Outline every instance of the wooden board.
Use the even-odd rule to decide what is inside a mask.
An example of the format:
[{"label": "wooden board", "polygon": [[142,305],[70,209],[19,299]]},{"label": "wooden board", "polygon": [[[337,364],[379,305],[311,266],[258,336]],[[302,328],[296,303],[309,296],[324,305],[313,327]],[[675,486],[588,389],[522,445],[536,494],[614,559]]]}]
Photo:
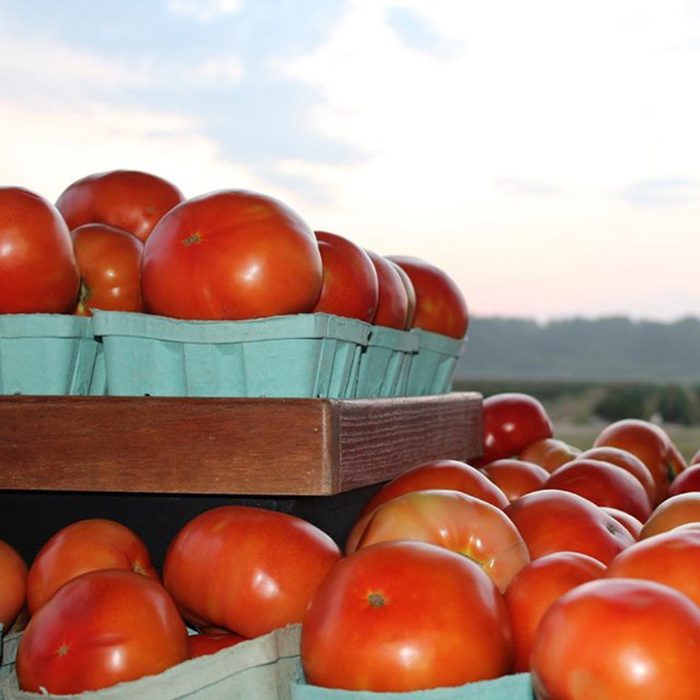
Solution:
[{"label": "wooden board", "polygon": [[115,397],[49,397],[15,396],[0,397],[0,490],[185,494],[330,495],[387,480],[410,467],[433,458],[471,459],[481,452],[481,395],[463,392],[438,396],[359,400]]}]

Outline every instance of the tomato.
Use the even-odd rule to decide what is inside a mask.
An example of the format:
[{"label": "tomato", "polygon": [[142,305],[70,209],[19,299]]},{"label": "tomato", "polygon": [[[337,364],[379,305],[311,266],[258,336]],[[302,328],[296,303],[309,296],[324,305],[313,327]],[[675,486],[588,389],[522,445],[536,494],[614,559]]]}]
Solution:
[{"label": "tomato", "polygon": [[690,461],[691,466],[692,465],[700,463],[700,448],[692,457]]},{"label": "tomato", "polygon": [[408,307],[404,329],[404,330],[408,330],[413,327],[416,313],[417,301],[416,291],[411,279],[403,268],[391,259],[385,258],[394,268],[404,285],[407,297]]},{"label": "tomato", "polygon": [[149,553],[145,545],[133,531],[120,523],[105,519],[84,519],[71,524],[58,531],[45,543],[36,556],[30,568],[27,583],[27,600],[29,612],[33,615],[54,593],[65,582],[85,572],[102,569],[117,569],[133,571],[157,580],[158,575],[151,563]]},{"label": "tomato", "polygon": [[412,326],[413,327],[459,339],[463,338],[467,333],[469,318],[468,308],[463,293],[452,278],[440,268],[420,259],[407,256],[388,256],[391,260],[401,267],[411,280],[416,294],[416,308]]},{"label": "tomato", "polygon": [[86,176],[70,184],[59,197],[56,204],[71,230],[88,223],[102,223],[128,231],[142,240],[147,238],[158,221],[170,210],[184,200],[183,195],[171,182],[152,174],[134,170],[114,170]]},{"label": "tomato", "polygon": [[37,693],[44,688],[51,694],[69,694],[98,689],[160,672],[187,659],[186,628],[172,600],[160,583],[130,571],[102,570],[86,573],[69,581],[30,619],[18,647],[16,662],[17,678],[21,689]]},{"label": "tomato", "polygon": [[653,511],[648,495],[639,481],[627,471],[613,464],[593,459],[579,458],[560,467],[550,475],[543,488],[567,491],[580,495],[599,506],[607,506],[614,507],[629,513],[644,522]]},{"label": "tomato", "polygon": [[409,298],[406,286],[397,265],[384,257],[368,250],[366,252],[375,268],[378,281],[378,301],[376,311],[372,320],[372,324],[403,330],[410,326],[408,315],[409,311]]},{"label": "tomato", "polygon": [[249,506],[223,506],[202,513],[187,523],[174,538],[166,553],[163,576],[165,584],[178,605],[184,617],[195,626],[208,625],[226,629],[249,638],[261,635],[288,624],[300,622],[307,604],[318,584],[340,558],[339,549],[330,537],[312,524],[289,514]]},{"label": "tomato", "polygon": [[382,541],[401,540],[418,540],[441,546],[464,555],[482,567],[502,592],[512,578],[529,560],[528,550],[523,539],[513,524],[501,509],[478,498],[456,491],[436,489],[410,492],[386,502],[374,510],[358,542],[357,550]]},{"label": "tomato", "polygon": [[615,555],[636,541],[628,530],[590,501],[573,493],[552,489],[536,491],[526,494],[509,505],[505,510],[523,537],[533,560],[554,552],[571,551],[587,554],[607,565]]},{"label": "tomato", "polygon": [[512,646],[505,604],[496,587],[478,566],[464,557],[439,547],[421,542],[382,542],[354,553],[337,564],[317,589],[303,619],[301,637],[301,658],[305,676],[310,684],[332,688],[379,691],[405,691],[463,684],[472,681],[495,678],[509,672],[512,664]]},{"label": "tomato", "polygon": [[531,660],[533,684],[537,697],[542,700],[591,700],[595,698],[664,698],[670,700],[694,700],[700,697],[700,675],[697,669],[697,655],[700,648],[700,609],[686,597],[669,587],[650,581],[605,578],[585,583],[566,593],[551,606],[544,616],[536,634]]},{"label": "tomato", "polygon": [[105,310],[140,312],[144,310],[141,292],[141,265],[143,244],[141,240],[129,232],[102,224],[86,224],[71,231],[77,261],[81,276],[81,286],[78,301],[74,312],[80,315],[91,315],[91,310],[95,308]]},{"label": "tomato", "polygon": [[518,572],[504,593],[504,597],[508,610],[515,652],[514,672],[527,672],[530,667],[530,656],[538,625],[548,608],[564,593],[586,582],[603,577],[607,569],[601,562],[587,555],[574,552],[556,552],[534,560]]},{"label": "tomato", "polygon": [[350,240],[339,235],[323,231],[315,231],[323,266],[323,282],[320,295],[311,311],[353,318],[370,323],[374,317],[377,310],[379,295],[378,276],[372,261],[365,251]]},{"label": "tomato", "polygon": [[641,459],[649,469],[654,479],[656,487],[656,504],[665,498],[669,484],[682,467],[678,460],[678,456],[668,435],[662,428],[650,422],[637,419],[625,419],[613,423],[604,428],[594,441],[594,447],[605,446],[617,447],[628,451]]},{"label": "tomato", "polygon": [[560,466],[574,459],[581,454],[581,450],[559,439],[550,437],[537,440],[526,445],[519,455],[519,459],[540,465],[550,473],[554,471]]},{"label": "tomato", "polygon": [[527,493],[540,489],[547,479],[549,475],[545,468],[537,464],[517,459],[503,458],[490,463],[481,468],[482,472],[502,490],[510,502]]},{"label": "tomato", "polygon": [[0,313],[6,314],[27,313],[66,313],[71,311],[78,294],[80,277],[69,231],[58,210],[49,202],[35,193],[16,187],[0,187],[0,303]]},{"label": "tomato", "polygon": [[26,594],[27,565],[24,560],[14,547],[0,539],[0,626],[4,632],[8,630],[25,604]]},{"label": "tomato", "polygon": [[601,506],[601,510],[610,515],[628,530],[635,540],[639,539],[643,524],[639,519],[628,513],[613,507],[605,506]]},{"label": "tomato", "polygon": [[632,474],[642,485],[647,494],[652,505],[656,504],[656,485],[651,473],[642,460],[630,452],[619,448],[608,446],[592,447],[582,453],[578,456],[583,459],[593,459],[610,463],[624,469]]},{"label": "tomato", "polygon": [[640,539],[644,539],[667,531],[684,524],[695,522],[700,522],[700,492],[686,492],[667,498],[656,507],[644,524],[640,533]]},{"label": "tomato", "polygon": [[236,645],[243,641],[247,641],[245,637],[231,633],[199,633],[187,636],[188,652],[188,658],[194,658],[215,653],[225,648],[228,648]]},{"label": "tomato", "polygon": [[322,259],[313,231],[298,215],[283,203],[265,195],[239,190],[227,190],[196,197],[176,206],[157,225],[145,243],[142,270],[142,292],[147,310],[152,313],[184,319],[233,320],[308,312],[313,308],[321,292],[323,277]]},{"label": "tomato", "polygon": [[668,488],[668,495],[669,497],[688,492],[700,491],[700,464],[696,463],[692,463],[689,467],[676,476]]},{"label": "tomato", "polygon": [[518,456],[530,443],[551,437],[553,432],[552,423],[542,403],[530,395],[514,392],[506,392],[489,396],[483,400],[483,454],[479,462],[480,466],[500,459]]}]

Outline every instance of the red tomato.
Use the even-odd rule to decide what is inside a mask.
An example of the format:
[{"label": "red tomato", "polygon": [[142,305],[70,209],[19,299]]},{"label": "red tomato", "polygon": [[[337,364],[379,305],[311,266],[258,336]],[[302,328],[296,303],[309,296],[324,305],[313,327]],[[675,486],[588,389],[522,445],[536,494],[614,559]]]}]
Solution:
[{"label": "red tomato", "polygon": [[228,648],[246,640],[246,638],[236,634],[230,633],[199,633],[187,636],[188,652],[188,658],[194,658],[215,653],[225,648]]},{"label": "red tomato", "polygon": [[501,509],[478,498],[456,491],[436,489],[410,492],[386,502],[374,510],[357,545],[358,550],[379,542],[395,540],[418,540],[441,546],[461,554],[478,564],[491,578],[501,591],[505,589],[515,574],[529,562],[529,554],[524,541],[514,525]]},{"label": "red tomato", "polygon": [[371,259],[364,250],[348,239],[336,234],[317,230],[315,233],[323,264],[323,282],[320,295],[311,311],[353,318],[370,323],[375,316],[379,295],[378,276]]},{"label": "red tomato", "polygon": [[381,543],[356,552],[336,565],[316,591],[304,616],[301,638],[301,658],[306,678],[312,685],[353,690],[404,691],[459,685],[472,681],[495,678],[509,672],[512,664],[512,647],[506,609],[502,597],[490,579],[471,561],[450,551],[424,543],[402,541]]},{"label": "red tomato", "polygon": [[18,647],[16,669],[20,689],[38,693],[43,687],[51,694],[69,694],[98,689],[160,672],[187,659],[187,631],[172,600],[162,585],[152,579],[128,571],[103,570],[89,572],[67,582],[30,620]]},{"label": "red tomato", "polygon": [[581,458],[598,460],[610,463],[624,469],[632,474],[642,485],[647,493],[649,500],[653,506],[656,502],[656,485],[654,480],[650,471],[643,461],[633,454],[625,450],[619,448],[607,446],[602,446],[598,447],[594,447],[583,452],[578,456]]},{"label": "red tomato", "polygon": [[700,529],[682,527],[644,539],[631,546],[616,556],[610,564],[607,577],[645,579],[668,585],[686,595],[697,604],[700,605],[700,546]]},{"label": "red tomato", "polygon": [[367,249],[366,252],[374,266],[377,274],[378,284],[378,304],[372,324],[403,330],[409,326],[409,300],[407,288],[399,272],[400,268],[391,261]]},{"label": "red tomato", "polygon": [[639,481],[627,471],[613,464],[593,459],[579,458],[559,468],[550,475],[543,488],[567,491],[580,495],[599,506],[607,506],[614,507],[629,513],[644,522],[653,511],[648,495]]},{"label": "red tomato", "polygon": [[508,609],[515,651],[514,672],[524,672],[530,670],[530,656],[538,625],[548,608],[564,593],[588,581],[600,578],[605,574],[606,568],[601,562],[587,555],[574,552],[556,552],[532,561],[516,575],[503,595]]},{"label": "red tomato", "polygon": [[416,296],[416,308],[412,326],[429,332],[433,332],[460,339],[467,334],[469,314],[464,295],[452,278],[439,268],[421,259],[405,256],[388,256],[404,270],[412,282]]},{"label": "red tomato", "polygon": [[483,454],[479,464],[487,464],[498,459],[518,456],[530,443],[551,437],[553,432],[552,423],[542,403],[533,397],[526,394],[514,392],[507,392],[491,395],[483,400]]},{"label": "red tomato", "polygon": [[156,226],[145,244],[142,271],[142,291],[147,310],[152,313],[184,319],[234,320],[309,312],[319,297],[323,280],[322,260],[314,233],[306,223],[286,205],[266,195],[237,190],[212,193],[188,200],[169,212]]},{"label": "red tomato", "polygon": [[540,489],[550,475],[541,465],[517,459],[504,458],[490,463],[481,468],[482,472],[502,490],[510,502],[527,493]]},{"label": "red tomato", "polygon": [[686,492],[668,498],[658,505],[644,524],[640,533],[640,539],[644,539],[670,530],[681,525],[700,521],[700,492]]},{"label": "red tomato", "polygon": [[26,598],[27,565],[15,548],[0,539],[0,624],[6,633],[24,606]]},{"label": "red tomato", "polygon": [[700,448],[693,456],[690,461],[690,464],[694,465],[700,463]]},{"label": "red tomato", "polygon": [[678,456],[668,435],[662,428],[650,422],[637,419],[625,419],[613,423],[604,428],[594,442],[594,447],[605,446],[617,447],[628,451],[641,459],[649,469],[654,479],[656,486],[656,504],[666,497],[668,486],[676,474],[681,470],[683,465],[678,461]]},{"label": "red tomato", "polygon": [[0,187],[0,306],[0,313],[6,314],[27,313],[66,313],[71,311],[78,294],[80,277],[69,231],[58,210],[47,200],[25,189],[14,187]]},{"label": "red tomato", "polygon": [[416,291],[412,281],[404,269],[391,259],[385,258],[395,269],[404,285],[408,302],[408,308],[404,330],[408,330],[413,327],[416,313],[417,302]]},{"label": "red tomato", "polygon": [[85,572],[103,569],[118,569],[136,572],[158,580],[158,575],[151,563],[148,550],[139,537],[131,530],[120,523],[105,519],[86,519],[71,524],[56,532],[43,546],[35,558],[30,568],[27,583],[27,600],[29,612],[33,615],[65,582]]},{"label": "red tomato", "polygon": [[300,622],[307,604],[318,584],[340,558],[339,549],[330,537],[312,524],[285,513],[247,506],[224,506],[204,512],[187,523],[172,541],[165,557],[163,578],[166,586],[178,605],[184,617],[195,626],[208,625],[224,628],[249,638],[258,636],[290,623]]},{"label": "red tomato", "polygon": [[554,471],[560,466],[574,459],[581,454],[581,450],[561,440],[550,437],[535,441],[530,443],[520,452],[519,459],[540,465],[550,473]]},{"label": "red tomato", "polygon": [[170,210],[184,200],[180,190],[163,178],[142,171],[115,170],[84,177],[70,184],[55,203],[71,230],[88,223],[102,223],[128,231],[142,240],[147,238],[158,221]]},{"label": "red tomato", "polygon": [[81,276],[81,287],[78,302],[74,312],[80,315],[91,315],[91,310],[95,308],[105,310],[140,312],[144,309],[141,291],[141,267],[143,244],[141,240],[127,231],[101,224],[85,224],[72,231],[75,252]]},{"label": "red tomato", "polygon": [[695,700],[700,697],[700,675],[697,669],[697,654],[700,647],[700,609],[686,597],[671,588],[654,582],[625,579],[600,579],[583,584],[565,594],[552,605],[544,616],[538,629],[531,659],[533,685],[538,698],[542,700],[591,700],[595,698],[664,698],[670,700]]},{"label": "red tomato", "polygon": [[607,565],[615,555],[635,541],[628,530],[590,501],[576,494],[552,489],[536,491],[525,495],[510,504],[505,510],[523,537],[533,560],[554,552],[573,551],[587,554]]},{"label": "red tomato", "polygon": [[602,506],[601,510],[610,515],[628,530],[635,540],[639,539],[643,523],[638,519],[632,515],[619,509],[607,506]]},{"label": "red tomato", "polygon": [[676,476],[668,488],[668,497],[677,495],[681,493],[700,491],[700,463],[692,463],[689,467]]}]

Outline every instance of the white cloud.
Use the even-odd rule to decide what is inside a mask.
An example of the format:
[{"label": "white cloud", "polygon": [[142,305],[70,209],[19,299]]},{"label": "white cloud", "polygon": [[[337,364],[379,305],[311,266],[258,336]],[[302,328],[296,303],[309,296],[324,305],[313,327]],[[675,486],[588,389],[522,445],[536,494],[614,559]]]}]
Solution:
[{"label": "white cloud", "polygon": [[237,83],[243,78],[243,66],[241,61],[236,57],[223,57],[214,58],[195,65],[187,71],[187,77],[190,81],[200,85],[220,87],[224,83]]},{"label": "white cloud", "polygon": [[169,10],[175,14],[203,23],[207,23],[220,17],[234,15],[239,11],[242,4],[241,0],[167,0],[167,6]]}]

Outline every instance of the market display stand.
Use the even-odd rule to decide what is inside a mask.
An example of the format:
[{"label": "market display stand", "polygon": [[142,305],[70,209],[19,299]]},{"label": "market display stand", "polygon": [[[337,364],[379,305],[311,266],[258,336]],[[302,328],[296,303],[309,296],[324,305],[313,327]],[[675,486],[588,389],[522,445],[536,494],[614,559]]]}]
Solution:
[{"label": "market display stand", "polygon": [[200,512],[224,504],[257,505],[298,515],[321,527],[342,546],[349,529],[369,496],[384,482],[411,467],[431,459],[448,458],[469,461],[481,452],[481,395],[467,391],[442,395],[380,399],[296,399],[0,396],[0,538],[12,543],[29,562],[49,536],[69,522],[88,517],[114,518],[134,529],[147,543],[157,566],[161,565],[168,543],[183,524]]}]

